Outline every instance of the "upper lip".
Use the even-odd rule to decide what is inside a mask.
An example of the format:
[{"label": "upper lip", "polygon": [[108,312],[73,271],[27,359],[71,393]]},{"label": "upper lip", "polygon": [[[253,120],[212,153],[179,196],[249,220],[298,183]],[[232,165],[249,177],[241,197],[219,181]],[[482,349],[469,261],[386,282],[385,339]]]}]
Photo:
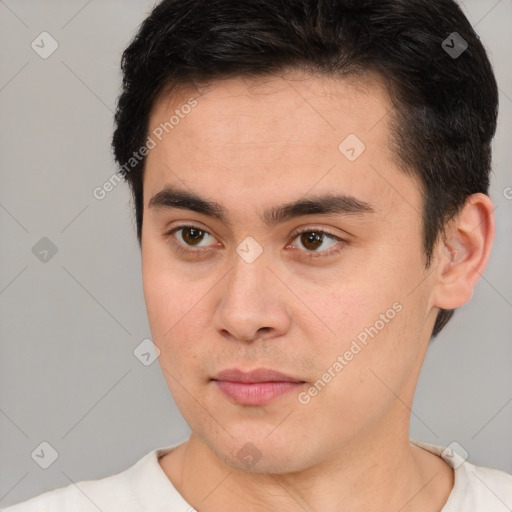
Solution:
[{"label": "upper lip", "polygon": [[266,368],[259,368],[244,372],[242,370],[235,368],[220,371],[212,380],[218,380],[248,383],[273,382],[304,382],[303,380],[295,378],[274,370]]}]

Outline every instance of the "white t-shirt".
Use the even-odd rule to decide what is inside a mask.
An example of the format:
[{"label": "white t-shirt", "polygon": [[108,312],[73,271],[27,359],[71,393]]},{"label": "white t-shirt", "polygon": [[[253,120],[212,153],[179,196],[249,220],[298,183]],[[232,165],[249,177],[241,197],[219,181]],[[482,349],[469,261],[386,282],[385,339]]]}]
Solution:
[{"label": "white t-shirt", "polygon": [[[83,481],[43,493],[26,501],[1,509],[5,512],[96,512],[100,510],[104,512],[191,512],[195,510],[183,498],[174,487],[158,463],[158,458],[166,454],[180,443],[150,451],[136,463],[120,473],[101,479]],[[476,466],[466,461],[456,453],[438,446],[416,441],[411,442],[443,458],[454,470],[454,486],[446,503],[441,512],[510,512],[512,508],[512,475],[490,468]]]}]

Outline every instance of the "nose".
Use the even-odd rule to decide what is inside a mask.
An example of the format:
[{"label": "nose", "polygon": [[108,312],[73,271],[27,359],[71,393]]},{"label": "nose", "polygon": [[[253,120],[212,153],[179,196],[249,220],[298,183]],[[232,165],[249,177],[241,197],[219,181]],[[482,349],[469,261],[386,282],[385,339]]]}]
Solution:
[{"label": "nose", "polygon": [[214,314],[214,326],[221,335],[232,340],[251,341],[281,336],[289,330],[291,316],[288,304],[290,300],[283,282],[276,276],[277,272],[269,267],[268,259],[263,254],[250,264],[239,257],[235,257],[234,267],[227,275],[218,291],[219,297]]}]

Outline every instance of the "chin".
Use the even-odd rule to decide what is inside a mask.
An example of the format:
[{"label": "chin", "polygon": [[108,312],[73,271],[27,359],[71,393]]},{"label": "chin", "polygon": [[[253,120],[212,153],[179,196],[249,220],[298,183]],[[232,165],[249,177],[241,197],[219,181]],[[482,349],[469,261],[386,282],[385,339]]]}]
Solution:
[{"label": "chin", "polygon": [[260,474],[280,474],[300,471],[308,467],[308,462],[304,461],[300,450],[304,449],[306,445],[298,440],[294,443],[289,436],[286,440],[279,436],[274,436],[274,432],[269,436],[267,431],[263,432],[259,429],[257,435],[251,436],[248,430],[233,437],[225,435],[215,441],[208,439],[204,440],[212,452],[227,465],[236,470],[247,473]]}]

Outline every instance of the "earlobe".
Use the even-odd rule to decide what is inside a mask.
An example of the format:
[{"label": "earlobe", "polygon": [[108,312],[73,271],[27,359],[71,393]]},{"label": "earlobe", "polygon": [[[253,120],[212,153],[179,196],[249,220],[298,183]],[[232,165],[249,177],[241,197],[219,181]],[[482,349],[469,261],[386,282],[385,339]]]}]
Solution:
[{"label": "earlobe", "polygon": [[463,208],[458,215],[447,224],[444,235],[437,248],[437,263],[436,282],[434,292],[434,305],[442,309],[455,309],[465,304],[471,299],[475,285],[483,273],[488,262],[495,232],[494,209],[490,198],[484,194],[478,193],[468,197]]}]

